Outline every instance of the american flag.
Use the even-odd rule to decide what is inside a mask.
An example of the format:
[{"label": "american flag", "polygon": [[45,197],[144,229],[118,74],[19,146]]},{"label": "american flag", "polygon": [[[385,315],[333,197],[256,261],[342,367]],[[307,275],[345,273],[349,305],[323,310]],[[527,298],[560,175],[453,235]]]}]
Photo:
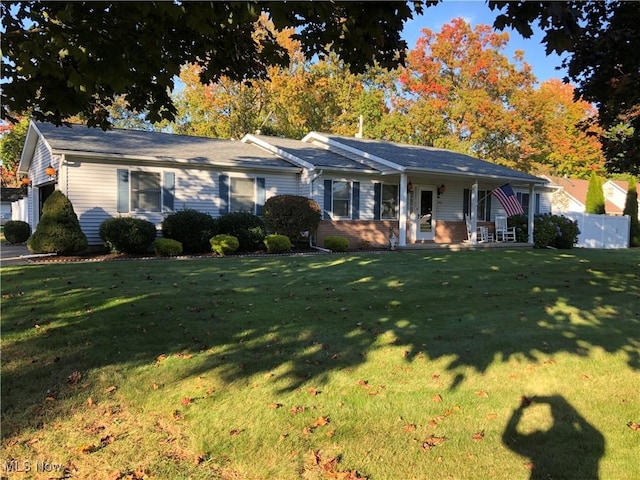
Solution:
[{"label": "american flag", "polygon": [[511,186],[508,183],[492,191],[493,195],[496,196],[499,201],[502,205],[508,217],[509,216],[525,213],[524,212],[523,208]]}]

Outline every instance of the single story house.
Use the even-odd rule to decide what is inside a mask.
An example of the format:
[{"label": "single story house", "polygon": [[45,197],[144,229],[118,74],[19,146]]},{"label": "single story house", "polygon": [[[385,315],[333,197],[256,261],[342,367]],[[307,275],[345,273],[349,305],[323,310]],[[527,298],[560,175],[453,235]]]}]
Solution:
[{"label": "single story house", "polygon": [[102,245],[98,231],[103,220],[117,216],[132,216],[148,220],[159,226],[168,213],[185,208],[198,210],[216,217],[232,211],[248,211],[260,215],[266,199],[279,194],[303,195],[315,199],[323,210],[323,219],[314,239],[319,246],[328,235],[346,236],[352,244],[387,245],[392,231],[397,237],[398,247],[424,242],[453,243],[478,240],[472,232],[468,239],[465,216],[469,217],[474,233],[479,225],[493,226],[495,215],[504,214],[504,208],[490,192],[507,183],[512,186],[530,219],[530,233],[533,229],[533,213],[550,212],[550,193],[544,179],[449,150],[311,132],[301,140],[247,134],[240,142],[153,132],[115,129],[104,131],[83,126],[63,127],[30,122],[18,170],[31,180],[28,201],[28,218],[32,228],[36,228],[45,199],[55,188],[60,190],[71,200],[90,245]]}]

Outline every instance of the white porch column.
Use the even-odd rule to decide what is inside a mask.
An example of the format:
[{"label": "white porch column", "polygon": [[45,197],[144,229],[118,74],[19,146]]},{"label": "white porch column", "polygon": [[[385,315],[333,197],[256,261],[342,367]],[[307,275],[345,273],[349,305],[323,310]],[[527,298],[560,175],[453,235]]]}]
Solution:
[{"label": "white porch column", "polygon": [[535,188],[534,184],[529,184],[529,195],[528,218],[528,242],[532,244],[534,243],[534,226],[535,204]]},{"label": "white porch column", "polygon": [[406,227],[408,215],[408,210],[407,181],[407,175],[403,172],[400,176],[399,215],[398,247],[406,247],[407,228]]},{"label": "white porch column", "polygon": [[477,180],[472,186],[470,193],[470,210],[469,214],[470,224],[470,243],[474,245],[478,243],[477,234],[477,228],[478,196],[478,185]]}]

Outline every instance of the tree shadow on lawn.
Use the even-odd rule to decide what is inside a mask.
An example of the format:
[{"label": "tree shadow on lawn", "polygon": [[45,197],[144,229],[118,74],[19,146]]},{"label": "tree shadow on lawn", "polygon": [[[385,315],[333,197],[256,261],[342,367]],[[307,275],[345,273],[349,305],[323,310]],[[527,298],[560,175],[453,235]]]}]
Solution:
[{"label": "tree shadow on lawn", "polygon": [[451,389],[464,382],[463,370],[470,367],[482,373],[495,362],[523,356],[536,363],[541,356],[564,352],[587,356],[592,347],[625,354],[630,368],[640,370],[639,314],[632,308],[640,297],[639,276],[611,257],[533,252],[502,252],[499,264],[487,264],[482,252],[428,254],[355,255],[245,260],[212,258],[199,261],[132,262],[34,267],[42,279],[16,268],[3,271],[3,337],[24,334],[22,339],[3,344],[2,420],[10,419],[12,412],[32,410],[32,425],[3,422],[3,438],[40,422],[47,395],[78,396],[78,386],[68,384],[73,371],[86,372],[105,366],[126,367],[155,364],[159,356],[193,354],[185,376],[213,371],[225,382],[241,382],[257,374],[272,374],[285,391],[309,384],[321,385],[332,372],[352,369],[364,363],[375,349],[402,346],[404,354],[398,361],[413,362],[418,355],[434,360],[451,358],[448,369],[454,376]]}]

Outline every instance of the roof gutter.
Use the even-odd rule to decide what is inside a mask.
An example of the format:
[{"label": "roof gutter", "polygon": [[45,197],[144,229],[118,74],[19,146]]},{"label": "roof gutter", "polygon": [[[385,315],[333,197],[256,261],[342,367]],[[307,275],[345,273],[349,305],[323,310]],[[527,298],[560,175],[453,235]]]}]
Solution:
[{"label": "roof gutter", "polygon": [[93,161],[106,160],[117,160],[127,164],[135,163],[158,164],[162,166],[175,165],[194,168],[203,167],[208,168],[225,167],[239,169],[257,168],[264,170],[291,172],[299,173],[302,168],[294,166],[289,167],[257,165],[240,166],[234,162],[226,162],[206,163],[191,159],[185,159],[170,157],[136,156],[113,153],[100,153],[70,150],[58,149],[51,153],[66,156],[69,162],[72,157],[86,159]]}]

